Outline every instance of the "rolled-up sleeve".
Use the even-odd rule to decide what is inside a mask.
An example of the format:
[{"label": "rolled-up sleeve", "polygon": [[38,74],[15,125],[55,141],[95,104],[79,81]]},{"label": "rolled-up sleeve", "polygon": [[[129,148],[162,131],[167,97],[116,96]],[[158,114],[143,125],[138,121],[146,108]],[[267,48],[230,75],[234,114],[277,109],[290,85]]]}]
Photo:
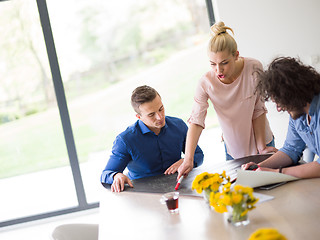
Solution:
[{"label": "rolled-up sleeve", "polygon": [[[263,114],[267,114],[268,111],[265,105],[265,103],[263,99],[262,99],[260,95],[256,90],[254,95],[256,98],[256,100],[253,115],[252,119],[254,120]],[[254,81],[251,82],[254,84],[254,88],[255,90],[258,82],[257,77],[258,72],[263,70],[263,67],[261,63],[260,62],[256,62],[253,66],[253,75]]]},{"label": "rolled-up sleeve", "polygon": [[290,117],[289,123],[286,140],[285,141],[283,147],[279,150],[286,154],[292,159],[293,163],[297,164],[301,157],[306,145],[295,129],[295,127],[292,119]]},{"label": "rolled-up sleeve", "polygon": [[190,124],[196,124],[201,126],[205,129],[205,121],[207,113],[207,110],[209,106],[208,101],[208,96],[205,90],[205,86],[204,85],[206,76],[203,76],[200,80],[195,92],[193,108],[192,109],[191,115],[187,122]]},{"label": "rolled-up sleeve", "polygon": [[257,118],[263,114],[265,113],[266,115],[268,112],[268,111],[266,107],[264,102],[259,95],[257,96],[256,97],[256,101],[253,113],[253,117],[252,118],[253,120]]}]

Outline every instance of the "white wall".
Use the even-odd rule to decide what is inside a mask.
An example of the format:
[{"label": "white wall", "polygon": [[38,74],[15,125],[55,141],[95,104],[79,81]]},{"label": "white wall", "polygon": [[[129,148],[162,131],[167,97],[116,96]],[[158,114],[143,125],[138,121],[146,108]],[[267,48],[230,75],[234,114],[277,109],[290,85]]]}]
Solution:
[{"label": "white wall", "polygon": [[223,0],[213,0],[214,10],[216,21],[224,21],[227,26],[233,28],[238,46],[240,55],[259,59],[265,66],[269,64],[272,59],[277,56],[286,56],[299,57],[305,63],[313,66],[320,71],[320,0]]}]

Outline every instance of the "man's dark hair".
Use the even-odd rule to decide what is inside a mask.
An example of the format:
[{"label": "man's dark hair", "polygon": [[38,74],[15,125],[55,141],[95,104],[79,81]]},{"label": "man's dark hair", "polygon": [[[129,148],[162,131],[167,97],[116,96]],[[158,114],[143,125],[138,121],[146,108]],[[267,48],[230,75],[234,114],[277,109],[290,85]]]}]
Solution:
[{"label": "man's dark hair", "polygon": [[144,103],[153,101],[156,97],[157,95],[160,97],[159,93],[153,88],[149,86],[145,85],[138,87],[132,92],[131,100],[131,104],[136,113],[140,114],[139,107],[140,105]]},{"label": "man's dark hair", "polygon": [[273,60],[266,71],[262,71],[258,72],[258,80],[257,91],[267,102],[270,98],[281,107],[290,111],[301,110],[309,103],[310,103],[315,95],[319,94],[320,90],[320,74],[315,69],[310,66],[305,65],[298,59],[287,57],[280,57]]}]

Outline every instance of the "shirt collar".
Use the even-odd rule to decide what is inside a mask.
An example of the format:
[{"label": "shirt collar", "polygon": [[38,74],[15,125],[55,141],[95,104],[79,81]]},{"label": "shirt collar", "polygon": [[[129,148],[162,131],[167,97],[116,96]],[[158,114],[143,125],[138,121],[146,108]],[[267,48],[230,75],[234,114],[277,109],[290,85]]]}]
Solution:
[{"label": "shirt collar", "polygon": [[142,134],[145,134],[149,132],[153,132],[142,122],[144,121],[138,120],[138,123],[142,132]]},{"label": "shirt collar", "polygon": [[319,102],[320,94],[316,95],[315,95],[310,105],[309,112],[309,114],[310,116],[314,115],[314,114],[318,108],[318,104],[320,104]]},{"label": "shirt collar", "polygon": [[[143,122],[143,120],[142,122],[139,118],[138,123],[142,132],[142,134],[143,134],[150,133],[148,132],[155,133],[149,129]],[[167,118],[166,121],[164,128],[163,126],[161,130],[160,133],[165,130],[168,126],[167,125]]]},{"label": "shirt collar", "polygon": [[[299,122],[300,124],[297,125],[297,130],[302,131],[304,130],[302,129],[306,129],[307,126],[313,126],[315,119],[313,116],[315,115],[319,108],[318,104],[319,105],[320,104],[319,99],[320,101],[320,94],[314,96],[310,105],[308,114],[311,116],[311,120],[310,123],[308,123],[307,114],[305,114],[301,116],[297,119],[296,120],[300,119]],[[290,117],[291,119],[291,116]]]}]

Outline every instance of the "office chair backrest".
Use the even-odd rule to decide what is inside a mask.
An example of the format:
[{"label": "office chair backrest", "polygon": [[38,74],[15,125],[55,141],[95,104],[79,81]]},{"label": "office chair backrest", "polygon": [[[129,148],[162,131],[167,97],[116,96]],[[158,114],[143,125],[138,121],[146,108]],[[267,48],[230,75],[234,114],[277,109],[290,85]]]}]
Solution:
[{"label": "office chair backrest", "polygon": [[58,226],[53,230],[52,237],[55,240],[98,240],[98,228],[99,230],[98,224],[66,224]]}]

